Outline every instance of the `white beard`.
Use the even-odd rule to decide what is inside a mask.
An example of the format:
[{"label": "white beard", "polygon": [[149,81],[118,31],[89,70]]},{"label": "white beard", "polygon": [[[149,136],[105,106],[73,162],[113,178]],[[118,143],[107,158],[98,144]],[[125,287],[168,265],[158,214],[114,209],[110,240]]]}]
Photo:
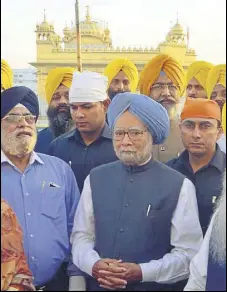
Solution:
[{"label": "white beard", "polygon": [[210,243],[210,250],[214,260],[220,264],[225,264],[226,262],[226,172],[224,173],[223,182],[223,188],[221,197],[217,204],[214,221],[212,235]]}]

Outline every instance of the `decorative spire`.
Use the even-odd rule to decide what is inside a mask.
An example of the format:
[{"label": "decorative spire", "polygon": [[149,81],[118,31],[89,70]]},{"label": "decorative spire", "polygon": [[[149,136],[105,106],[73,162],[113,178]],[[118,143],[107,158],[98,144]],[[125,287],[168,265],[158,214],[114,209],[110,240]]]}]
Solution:
[{"label": "decorative spire", "polygon": [[91,22],[90,9],[89,5],[86,6],[87,10],[86,17],[86,21],[87,23]]},{"label": "decorative spire", "polygon": [[46,22],[46,10],[44,8],[44,22]]},{"label": "decorative spire", "polygon": [[179,24],[179,13],[177,11],[177,24]]}]

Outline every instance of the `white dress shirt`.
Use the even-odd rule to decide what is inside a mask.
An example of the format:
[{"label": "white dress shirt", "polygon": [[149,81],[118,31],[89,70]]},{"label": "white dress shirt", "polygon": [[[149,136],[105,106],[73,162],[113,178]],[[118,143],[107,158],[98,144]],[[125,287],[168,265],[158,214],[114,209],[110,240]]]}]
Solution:
[{"label": "white dress shirt", "polygon": [[[158,283],[169,284],[177,282],[188,278],[189,274],[189,265],[191,260],[198,252],[203,240],[201,227],[199,221],[196,195],[194,185],[187,179],[185,179],[182,186],[178,203],[172,218],[171,237],[171,244],[174,248],[162,258],[158,260],[153,260],[147,263],[140,264],[144,282],[154,281]],[[90,177],[88,176],[85,181],[84,187],[74,220],[74,225],[71,237],[73,261],[79,268],[81,270],[91,276],[93,266],[100,258],[99,254],[94,250],[95,242],[95,234],[94,217],[92,197],[92,191],[90,185]]]},{"label": "white dress shirt", "polygon": [[213,226],[214,218],[216,216],[213,216],[208,229],[204,238],[204,240],[200,249],[198,253],[193,259],[190,265],[190,277],[188,282],[184,290],[185,291],[205,291],[207,279],[208,258],[209,256],[209,245]]},{"label": "white dress shirt", "polygon": [[219,146],[222,152],[223,151],[225,154],[226,152],[226,137],[224,133],[223,133],[217,142],[217,143]]}]

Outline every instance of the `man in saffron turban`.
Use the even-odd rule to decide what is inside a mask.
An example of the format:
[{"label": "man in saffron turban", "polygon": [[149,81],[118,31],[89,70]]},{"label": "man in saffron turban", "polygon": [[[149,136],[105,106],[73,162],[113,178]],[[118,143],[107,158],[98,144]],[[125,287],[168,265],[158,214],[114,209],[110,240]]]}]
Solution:
[{"label": "man in saffron turban", "polygon": [[1,92],[13,86],[13,74],[12,70],[9,65],[5,60],[1,59]]},{"label": "man in saffron turban", "polygon": [[[224,115],[226,113],[226,109],[224,109],[224,106],[226,102],[226,66],[225,64],[221,64],[216,66],[211,70],[210,71],[207,80],[206,89],[207,87],[208,98],[215,101],[219,106]],[[218,141],[219,146],[223,152],[226,152],[226,137],[223,133],[222,135]]]},{"label": "man in saffron turban", "polygon": [[204,61],[196,61],[189,66],[188,71],[186,77],[186,96],[192,98],[207,98],[206,85],[208,75],[213,66],[212,64]]},{"label": "man in saffron turban", "polygon": [[153,146],[153,157],[158,160],[162,162],[166,162],[171,159],[178,156],[182,152],[184,148],[181,142],[179,127],[179,119],[177,116],[177,106],[179,105],[182,94],[183,95],[185,88],[185,76],[184,69],[178,61],[167,55],[161,54],[152,59],[144,68],[142,72],[141,72],[139,84],[140,93],[148,96],[162,105],[167,111],[169,115],[170,121],[170,134],[164,143],[164,144],[157,146]]},{"label": "man in saffron turban", "polygon": [[213,101],[206,99],[199,98],[195,99],[191,98],[187,98],[184,108],[181,114],[181,122],[180,126],[182,139],[186,150],[177,158],[167,163],[167,165],[180,172],[192,181],[195,185],[198,204],[199,218],[203,233],[205,236],[212,214],[216,199],[220,197],[221,193],[221,187],[222,177],[226,167],[226,154],[222,152],[217,144],[217,142],[222,132],[221,125],[221,114],[219,106]]},{"label": "man in saffron turban", "polygon": [[46,99],[48,106],[47,114],[49,123],[49,127],[43,130],[39,133],[37,142],[35,150],[40,153],[49,154],[49,146],[52,140],[65,133],[72,129],[74,125],[70,112],[69,101],[69,89],[71,85],[73,76],[74,69],[69,67],[63,68],[56,68],[51,70],[48,74],[46,81],[45,87]]},{"label": "man in saffron turban", "polygon": [[108,64],[104,71],[104,75],[108,78],[108,95],[111,100],[115,97],[116,94],[126,92],[135,92],[137,88],[138,82],[138,71],[134,63],[133,63],[129,60],[127,58],[123,58],[121,59],[117,59],[113,61]]}]

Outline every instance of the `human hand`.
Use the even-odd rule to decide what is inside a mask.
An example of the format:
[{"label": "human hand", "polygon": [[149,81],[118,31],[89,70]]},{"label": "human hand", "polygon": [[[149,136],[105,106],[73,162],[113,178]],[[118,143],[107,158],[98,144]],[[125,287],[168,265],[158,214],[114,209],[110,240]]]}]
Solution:
[{"label": "human hand", "polygon": [[[92,276],[97,279],[97,280],[100,285],[100,287],[110,290],[120,289],[124,289],[126,287],[127,283],[126,281],[122,279],[122,275],[126,272],[126,268],[118,266],[122,262],[121,260],[109,259],[101,259],[94,264],[92,271]],[[100,271],[106,272],[107,276],[100,274]]]},{"label": "human hand", "polygon": [[118,262],[120,263],[116,263],[115,265],[117,264],[118,268],[123,267],[121,268],[125,268],[125,272],[120,273],[122,274],[117,274],[110,271],[112,270],[100,270],[99,273],[102,277],[107,277],[110,279],[117,276],[117,277],[122,279],[126,281],[127,282],[142,281],[142,271],[139,265],[138,264],[130,263]]}]

